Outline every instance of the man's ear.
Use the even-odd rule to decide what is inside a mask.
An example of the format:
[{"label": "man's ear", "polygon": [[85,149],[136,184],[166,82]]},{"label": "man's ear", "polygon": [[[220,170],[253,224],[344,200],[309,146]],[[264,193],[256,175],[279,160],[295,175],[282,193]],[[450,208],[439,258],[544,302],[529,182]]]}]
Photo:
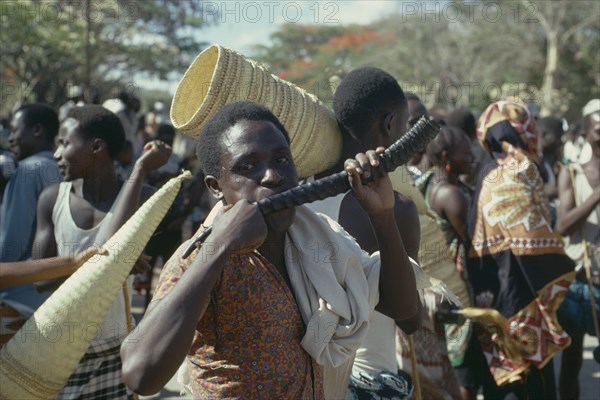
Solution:
[{"label": "man's ear", "polygon": [[108,150],[108,148],[107,144],[103,139],[99,138],[94,138],[92,142],[92,153],[95,155],[99,154],[104,149]]},{"label": "man's ear", "polygon": [[384,117],[381,131],[384,136],[390,136],[393,129],[394,119],[394,118],[398,118],[397,117],[396,113],[392,112],[388,112]]},{"label": "man's ear", "polygon": [[447,150],[443,150],[440,155],[440,164],[441,164],[445,165],[448,161],[448,154]]},{"label": "man's ear", "polygon": [[220,187],[219,182],[217,178],[211,175],[207,175],[204,179],[205,184],[213,196],[215,198],[219,200],[223,200],[223,194]]},{"label": "man's ear", "polygon": [[33,127],[33,133],[36,138],[38,138],[45,137],[46,135],[45,128],[40,123],[36,123]]}]

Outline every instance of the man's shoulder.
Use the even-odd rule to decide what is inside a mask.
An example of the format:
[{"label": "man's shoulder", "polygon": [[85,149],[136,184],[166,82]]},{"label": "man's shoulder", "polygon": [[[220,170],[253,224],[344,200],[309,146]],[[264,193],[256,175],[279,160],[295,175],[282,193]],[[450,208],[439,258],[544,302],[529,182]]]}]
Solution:
[{"label": "man's shoulder", "polygon": [[50,169],[53,174],[59,174],[58,166],[55,160],[54,160],[52,152],[48,151],[44,151],[42,152],[36,153],[24,159],[19,161],[17,169],[23,170],[40,172],[47,172],[46,170]]},{"label": "man's shoulder", "polygon": [[43,187],[60,182],[63,180],[56,162],[53,158],[51,151],[47,151],[34,154],[20,161],[15,174],[21,177],[20,179],[28,179],[26,178],[35,176],[36,181],[40,179],[42,180],[37,182],[43,182]]},{"label": "man's shoulder", "polygon": [[28,157],[20,161],[18,166],[25,165],[48,164],[56,165],[56,162],[53,157],[53,153],[49,150],[45,150],[37,153],[35,153]]},{"label": "man's shoulder", "polygon": [[61,182],[57,183],[46,186],[40,195],[40,201],[43,199],[51,199],[55,200],[51,203],[53,203],[56,201],[61,185],[65,184],[67,182]]}]

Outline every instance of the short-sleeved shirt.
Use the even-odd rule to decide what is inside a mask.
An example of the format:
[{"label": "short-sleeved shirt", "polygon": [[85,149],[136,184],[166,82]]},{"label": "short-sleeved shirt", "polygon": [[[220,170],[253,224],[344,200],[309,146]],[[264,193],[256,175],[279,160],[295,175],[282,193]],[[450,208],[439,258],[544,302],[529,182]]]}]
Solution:
[{"label": "short-sleeved shirt", "polygon": [[20,161],[15,172],[11,177],[6,187],[0,214],[0,261],[5,262],[23,261],[31,257],[32,244],[36,229],[36,214],[38,198],[42,191],[48,186],[61,182],[62,178],[51,151],[42,151]]},{"label": "short-sleeved shirt", "polygon": [[[197,326],[192,345],[187,357],[191,389],[195,398],[292,399],[323,399],[322,369],[301,346],[300,342],[306,330],[292,292],[276,268],[257,252],[230,256],[218,281],[211,292],[210,304]],[[164,298],[177,283],[198,253],[196,250],[186,261],[180,257],[184,244],[166,264],[155,292],[154,299]]]},{"label": "short-sleeved shirt", "polygon": [[[31,258],[34,238],[36,230],[36,214],[38,199],[42,191],[50,185],[61,182],[62,178],[51,151],[42,151],[20,161],[15,172],[11,177],[6,187],[0,212],[0,262],[8,262],[23,261]],[[30,315],[49,297],[48,293],[40,293],[30,284],[0,289],[0,298],[16,307],[25,307],[21,311],[26,315]]]}]

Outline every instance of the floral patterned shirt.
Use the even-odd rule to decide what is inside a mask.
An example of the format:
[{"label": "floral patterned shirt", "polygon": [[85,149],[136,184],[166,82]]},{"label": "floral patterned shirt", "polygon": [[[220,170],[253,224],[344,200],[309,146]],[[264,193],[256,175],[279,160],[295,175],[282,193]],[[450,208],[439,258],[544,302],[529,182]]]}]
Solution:
[{"label": "floral patterned shirt", "polygon": [[[195,398],[212,399],[323,399],[322,370],[299,344],[306,330],[292,292],[276,268],[256,251],[242,255],[232,255],[227,262],[219,279],[211,293],[211,300],[205,313],[198,323],[190,351],[187,357],[191,391]],[[177,283],[199,252],[195,251],[184,261],[180,256],[187,243],[185,243],[165,265],[153,299],[163,299]]]}]

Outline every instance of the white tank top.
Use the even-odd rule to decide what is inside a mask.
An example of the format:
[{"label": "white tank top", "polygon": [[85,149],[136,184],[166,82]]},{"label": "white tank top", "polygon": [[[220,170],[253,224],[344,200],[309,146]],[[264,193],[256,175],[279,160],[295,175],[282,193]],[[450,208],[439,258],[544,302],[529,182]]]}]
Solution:
[{"label": "white tank top", "polygon": [[395,338],[396,326],[394,320],[382,314],[377,311],[373,311],[370,319],[368,332],[361,346],[357,351],[352,371],[353,375],[358,376],[360,372],[366,372],[376,375],[384,371],[395,373],[398,371],[398,366],[395,353],[396,343]]},{"label": "white tank top", "polygon": [[[100,223],[90,229],[81,229],[74,221],[70,208],[70,194],[72,187],[72,182],[61,182],[59,188],[59,192],[53,210],[52,218],[54,225],[54,231],[58,256],[67,256],[76,254],[92,246],[100,247],[109,239],[108,232],[108,222],[114,213],[112,207]],[[119,292],[106,317],[97,328],[96,340],[110,341],[124,338],[128,333],[127,328],[126,311],[123,290]],[[129,276],[127,281],[129,296],[129,301],[131,304],[131,298],[133,277]],[[88,332],[92,335],[95,327],[89,327]]]}]

